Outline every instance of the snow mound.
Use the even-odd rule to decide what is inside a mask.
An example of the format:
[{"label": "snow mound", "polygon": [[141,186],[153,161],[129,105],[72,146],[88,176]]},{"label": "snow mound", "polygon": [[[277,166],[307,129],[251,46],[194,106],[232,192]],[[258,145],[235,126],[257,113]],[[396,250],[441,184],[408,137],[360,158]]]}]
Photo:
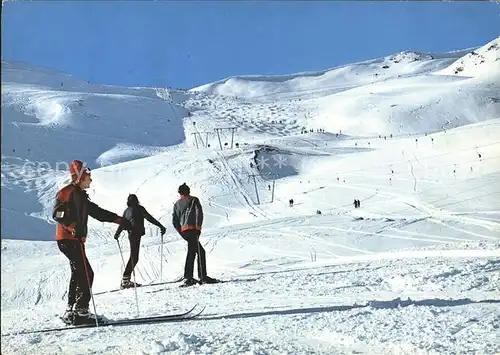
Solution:
[{"label": "snow mound", "polygon": [[150,146],[140,145],[125,143],[118,143],[115,147],[103,153],[98,157],[97,156],[96,162],[101,166],[107,166],[117,164],[125,161],[138,159],[155,155],[160,154],[168,150],[168,148]]},{"label": "snow mound", "polygon": [[[309,124],[315,127],[322,127],[331,132],[344,132],[351,135],[378,136],[421,134],[434,132],[495,118],[500,116],[500,103],[498,94],[500,90],[500,82],[490,82],[488,77],[483,81],[464,81],[457,78],[430,75],[390,80],[352,89],[347,91],[314,100],[315,107],[311,109]],[[460,101],[460,105],[455,104]]]},{"label": "snow mound", "polygon": [[473,50],[456,61],[448,67],[442,70],[439,74],[446,75],[452,75],[469,77],[486,76],[498,76],[500,73],[500,37],[499,37],[482,46]]},{"label": "snow mound", "polygon": [[397,64],[398,63],[410,63],[415,61],[430,60],[434,59],[432,55],[428,54],[411,51],[405,51],[389,56],[387,59]]}]

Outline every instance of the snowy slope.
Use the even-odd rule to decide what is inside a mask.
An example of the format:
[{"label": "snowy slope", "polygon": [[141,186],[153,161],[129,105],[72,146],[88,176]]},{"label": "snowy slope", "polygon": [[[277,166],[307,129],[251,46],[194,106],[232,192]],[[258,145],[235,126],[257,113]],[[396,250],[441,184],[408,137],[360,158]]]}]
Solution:
[{"label": "snowy slope", "polygon": [[[187,115],[186,109],[166,101],[159,97],[154,89],[110,87],[97,87],[68,75],[24,65],[2,61],[2,215],[2,237],[11,237],[17,234],[19,238],[52,240],[53,225],[48,224],[46,209],[43,216],[37,215],[41,205],[35,200],[43,196],[52,198],[63,179],[67,178],[67,165],[76,156],[93,167],[104,166],[147,156],[163,151],[166,147],[178,144],[185,140],[182,117]],[[54,186],[54,180],[61,182]],[[22,201],[20,208],[17,201]]]},{"label": "snowy slope", "polygon": [[333,93],[351,88],[408,74],[412,76],[426,73],[445,66],[456,58],[457,53],[451,53],[449,57],[441,58],[436,60],[430,55],[408,51],[385,57],[339,67],[319,72],[301,73],[290,75],[260,76],[240,76],[232,77],[213,83],[194,88],[190,91],[248,98],[264,98],[278,94],[282,97],[286,94],[295,96],[303,94],[317,94]]},{"label": "snowy slope", "polygon": [[[21,63],[2,62],[2,354],[144,353],[205,354],[355,354],[495,354],[499,352],[500,224],[500,103],[497,61],[489,49],[498,39],[474,50],[485,57],[481,69],[469,70],[470,50],[445,54],[405,52],[318,73],[305,73],[276,77],[235,77],[184,92],[167,89],[114,87],[88,83],[66,74]],[[208,275],[231,282],[180,289],[176,283],[137,289],[140,316],[185,310],[197,302],[208,307],[200,320],[170,324],[104,328],[37,335],[3,336],[19,330],[60,325],[55,315],[64,311],[70,267],[53,242],[55,226],[49,218],[55,192],[68,180],[67,165],[74,158],[86,161],[93,168],[90,198],[102,207],[121,214],[129,193],[136,193],[149,211],[167,227],[161,256],[158,229],[148,225],[135,275],[139,283],[173,280],[182,275],[187,244],[171,228],[170,218],[178,184],[186,182],[203,203],[206,219],[201,241],[207,251]],[[123,263],[113,236],[115,226],[91,220],[86,250],[96,276],[93,289],[98,313],[113,319],[137,315],[134,290],[105,293],[119,286]],[[449,72],[458,63],[466,63],[460,76]],[[128,254],[127,237],[121,237],[121,248]],[[353,209],[353,199],[361,200],[360,209]],[[221,130],[217,136],[213,128],[233,128],[237,131]]]},{"label": "snowy slope", "polygon": [[[466,54],[462,51],[439,55],[410,52],[404,52],[382,58],[332,69],[321,72],[283,76],[248,76],[234,77],[193,89],[193,91],[239,98],[237,106],[247,99],[262,101],[258,115],[274,115],[279,120],[290,120],[297,133],[299,127],[326,129],[331,132],[341,132],[353,135],[373,136],[395,134],[418,134],[438,131],[499,116],[500,66],[499,55],[500,37]],[[241,108],[232,108],[230,112],[222,112],[233,123],[239,123]],[[457,65],[467,68],[458,75],[453,74]],[[280,112],[284,105],[288,106],[285,113]],[[465,80],[472,76],[475,80]],[[294,114],[293,120],[288,116]]]}]

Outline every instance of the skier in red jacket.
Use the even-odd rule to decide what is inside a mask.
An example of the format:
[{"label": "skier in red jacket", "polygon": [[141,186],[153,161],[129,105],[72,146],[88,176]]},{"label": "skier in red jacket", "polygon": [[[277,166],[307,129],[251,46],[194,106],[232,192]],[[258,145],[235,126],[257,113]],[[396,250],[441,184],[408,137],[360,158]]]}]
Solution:
[{"label": "skier in red jacket", "polygon": [[59,250],[69,259],[71,274],[68,295],[68,305],[63,318],[67,323],[76,324],[95,322],[96,315],[91,315],[88,308],[91,297],[91,290],[93,282],[94,274],[85,253],[85,245],[88,229],[87,224],[89,215],[102,222],[111,222],[122,225],[124,229],[130,229],[130,222],[114,213],[101,208],[96,204],[90,201],[85,189],[89,188],[92,181],[90,171],[80,160],[73,160],[69,169],[71,176],[72,182],[60,190],[57,195],[53,211],[53,219],[58,222],[56,232],[56,239]]}]

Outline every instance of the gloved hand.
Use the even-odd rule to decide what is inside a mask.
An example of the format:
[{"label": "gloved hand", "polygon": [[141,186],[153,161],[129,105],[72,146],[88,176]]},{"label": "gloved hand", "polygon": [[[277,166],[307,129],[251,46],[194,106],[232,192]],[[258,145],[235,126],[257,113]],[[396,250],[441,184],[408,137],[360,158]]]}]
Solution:
[{"label": "gloved hand", "polygon": [[161,235],[163,236],[166,232],[166,228],[163,226],[160,227]]},{"label": "gloved hand", "polygon": [[76,223],[71,224],[68,228],[73,236],[74,236],[81,241],[85,239],[86,236],[84,234],[82,230],[81,226],[76,225]]},{"label": "gloved hand", "polygon": [[76,232],[72,225],[69,226],[65,228],[71,233],[71,235],[75,236]]}]

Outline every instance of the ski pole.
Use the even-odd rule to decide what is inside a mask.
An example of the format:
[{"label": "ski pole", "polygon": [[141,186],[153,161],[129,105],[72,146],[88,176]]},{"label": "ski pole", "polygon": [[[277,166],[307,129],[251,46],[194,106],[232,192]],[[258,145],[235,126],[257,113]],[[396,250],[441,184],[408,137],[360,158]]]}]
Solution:
[{"label": "ski pole", "polygon": [[[126,268],[123,255],[120,244],[118,238],[117,240],[118,246],[121,257],[122,263],[122,265],[124,269]],[[122,272],[124,272],[123,270]]]},{"label": "ski pole", "polygon": [[85,271],[87,282],[88,288],[90,293],[95,315],[96,327],[99,327],[98,317],[97,312],[91,285],[89,276],[88,271],[84,246],[83,242],[80,239],[81,249],[82,259]]},{"label": "ski pole", "polygon": [[200,234],[198,234],[196,238],[197,238],[197,243],[198,253],[197,257],[198,261],[198,266],[200,273],[201,277],[200,278],[200,284],[203,284],[203,278],[204,274],[203,273],[202,262],[200,256],[200,244],[199,240]]},{"label": "ski pole", "polygon": [[[134,281],[134,288],[136,303],[137,314],[138,318],[140,314],[139,310],[139,307],[137,291],[137,287],[135,270],[135,266],[136,266],[134,262],[132,250],[131,251],[130,256],[133,267],[132,270]],[[137,247],[138,249],[140,246],[140,240]],[[131,246],[132,248],[132,244],[131,242]]]}]

